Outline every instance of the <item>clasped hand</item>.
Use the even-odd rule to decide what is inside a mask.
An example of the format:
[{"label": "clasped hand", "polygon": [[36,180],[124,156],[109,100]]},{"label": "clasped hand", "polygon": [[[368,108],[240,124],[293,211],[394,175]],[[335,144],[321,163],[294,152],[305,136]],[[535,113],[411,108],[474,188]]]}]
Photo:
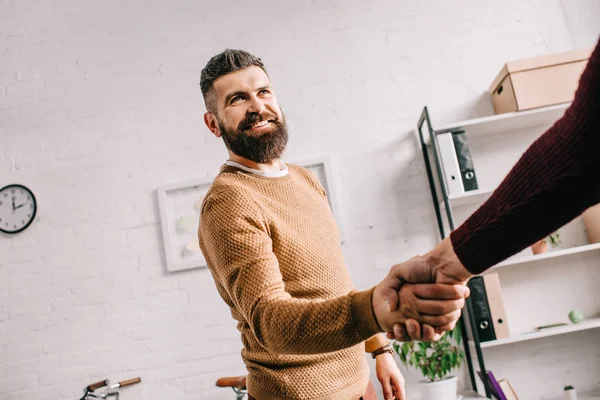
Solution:
[{"label": "clasped hand", "polygon": [[387,333],[389,338],[402,341],[413,340],[436,341],[446,332],[453,329],[461,315],[461,311],[470,292],[466,284],[471,275],[462,265],[454,253],[450,241],[446,239],[427,255],[417,257],[392,267],[386,278],[375,287],[373,295],[373,310],[380,327]]}]

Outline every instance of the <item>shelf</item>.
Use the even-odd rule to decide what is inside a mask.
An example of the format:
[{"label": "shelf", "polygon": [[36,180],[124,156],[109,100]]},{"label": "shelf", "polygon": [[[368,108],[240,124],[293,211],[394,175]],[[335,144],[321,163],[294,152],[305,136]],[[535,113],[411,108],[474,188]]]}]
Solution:
[{"label": "shelf", "polygon": [[[592,318],[576,324],[572,324],[553,328],[549,328],[529,333],[523,333],[506,339],[502,339],[484,342],[481,342],[481,348],[487,348],[536,339],[558,335],[574,332],[587,330],[591,329],[600,328],[600,318]],[[469,341],[470,346],[474,346],[474,341]]]},{"label": "shelf", "polygon": [[465,129],[470,137],[474,136],[490,134],[551,125],[562,116],[571,103],[561,104],[532,110],[501,114],[447,124],[435,130],[438,133],[459,128]]},{"label": "shelf", "polygon": [[[593,390],[584,392],[577,392],[577,399],[580,400],[600,400],[600,390],[596,389]],[[547,400],[564,400],[565,396],[563,394],[562,396],[552,397],[554,398],[550,398]],[[597,387],[600,388],[600,382]]]},{"label": "shelf", "polygon": [[[449,200],[451,207],[459,207],[471,205],[476,204],[481,204],[493,193],[494,189],[481,189],[477,190],[470,191],[456,195],[450,195]],[[440,206],[445,207],[443,200]]]},{"label": "shelf", "polygon": [[[457,400],[477,400],[488,399],[488,398],[475,392],[475,391],[470,390],[468,391],[459,391]],[[419,397],[415,400],[423,400],[421,399],[423,398]]]},{"label": "shelf", "polygon": [[541,254],[533,255],[511,259],[510,258],[489,269],[488,272],[496,272],[500,268],[516,265],[536,262],[556,258],[596,251],[600,250],[600,243],[594,243],[560,250],[552,251]]}]

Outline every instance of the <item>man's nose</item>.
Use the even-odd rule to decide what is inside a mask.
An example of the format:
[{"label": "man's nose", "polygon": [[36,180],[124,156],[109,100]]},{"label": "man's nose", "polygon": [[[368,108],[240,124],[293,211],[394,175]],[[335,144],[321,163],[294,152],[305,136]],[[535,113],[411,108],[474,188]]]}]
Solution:
[{"label": "man's nose", "polygon": [[261,114],[265,109],[265,105],[263,101],[257,97],[256,96],[252,96],[251,98],[250,96],[250,108],[249,106],[248,112],[255,112]]}]

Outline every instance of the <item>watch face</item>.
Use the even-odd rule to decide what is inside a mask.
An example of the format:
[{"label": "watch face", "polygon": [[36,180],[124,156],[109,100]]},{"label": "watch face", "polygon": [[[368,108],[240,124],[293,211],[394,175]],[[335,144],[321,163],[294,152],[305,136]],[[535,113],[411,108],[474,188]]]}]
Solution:
[{"label": "watch face", "polygon": [[37,210],[37,206],[35,197],[29,189],[21,185],[13,184],[0,189],[0,231],[11,234],[20,232],[27,228],[34,220]]}]

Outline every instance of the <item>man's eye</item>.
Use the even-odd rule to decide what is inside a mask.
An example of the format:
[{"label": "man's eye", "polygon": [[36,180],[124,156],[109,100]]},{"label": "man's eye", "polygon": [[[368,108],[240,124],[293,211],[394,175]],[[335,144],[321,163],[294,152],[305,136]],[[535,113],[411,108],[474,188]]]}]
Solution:
[{"label": "man's eye", "polygon": [[232,98],[230,102],[232,104],[240,101],[244,99],[240,96],[236,96]]},{"label": "man's eye", "polygon": [[268,90],[264,89],[260,91],[259,90],[259,94],[270,94],[270,92]]}]

